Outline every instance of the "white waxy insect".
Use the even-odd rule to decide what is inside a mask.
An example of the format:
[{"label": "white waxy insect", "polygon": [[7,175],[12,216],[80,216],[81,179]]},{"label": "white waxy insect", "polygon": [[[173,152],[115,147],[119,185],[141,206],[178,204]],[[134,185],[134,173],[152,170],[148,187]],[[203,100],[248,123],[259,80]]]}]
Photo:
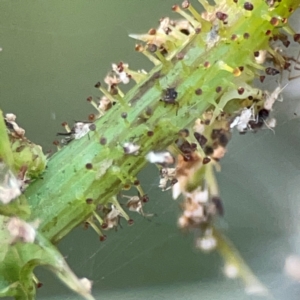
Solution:
[{"label": "white waxy insect", "polygon": [[138,150],[140,149],[140,146],[136,144],[129,142],[127,142],[123,144],[123,148],[125,153],[128,154],[138,154]]},{"label": "white waxy insect", "polygon": [[267,119],[265,122],[265,124],[269,129],[273,130],[272,129],[276,127],[277,122],[275,118],[269,118],[271,119]]},{"label": "white waxy insect", "polygon": [[16,116],[14,114],[10,113],[6,114],[5,117],[6,122],[8,122],[12,127],[15,133],[20,137],[24,137],[25,133],[25,130],[23,128],[19,127],[17,123],[15,122],[16,118]]},{"label": "white waxy insect", "polygon": [[140,214],[145,217],[151,217],[154,215],[152,214],[148,214],[144,213],[143,209],[143,205],[142,200],[139,196],[131,196],[123,195],[124,198],[128,198],[129,199],[126,204],[126,205],[130,211],[134,211],[139,213]]},{"label": "white waxy insect", "polygon": [[[160,187],[163,191],[168,190],[173,187],[172,180],[173,182],[175,178],[176,182],[177,182],[176,178],[176,168],[164,168],[162,169],[161,170],[161,176],[159,184],[159,189]],[[171,182],[171,187],[170,185],[167,189],[167,185],[170,180]]]},{"label": "white waxy insect", "polygon": [[249,108],[244,108],[241,112],[239,116],[236,117],[230,125],[230,129],[231,128],[237,127],[238,131],[242,132],[246,130],[248,127],[249,120],[250,121],[255,121],[254,107],[253,106]]},{"label": "white waxy insect", "polygon": [[121,212],[113,205],[111,205],[111,210],[107,215],[104,220],[104,221],[107,225],[106,229],[110,229],[116,227],[118,227],[119,221],[120,216],[122,216]]},{"label": "white waxy insect", "polygon": [[279,85],[272,93],[270,93],[267,91],[265,92],[266,98],[264,104],[264,108],[268,110],[272,110],[274,104],[276,100],[281,101],[283,100],[281,96],[280,95],[281,92],[285,89],[288,84],[286,84],[282,89]]},{"label": "white waxy insect", "polygon": [[36,229],[39,225],[39,221],[38,220],[33,223],[28,223],[16,217],[11,217],[13,218],[10,218],[7,224],[7,228],[12,238],[12,242],[14,242],[18,240],[22,240],[23,242],[32,243],[34,242],[36,234]]},{"label": "white waxy insect", "polygon": [[174,163],[174,159],[172,155],[167,151],[161,152],[157,152],[151,151],[146,155],[146,159],[151,163],[162,164],[170,164]]},{"label": "white waxy insect", "polygon": [[74,137],[75,139],[79,139],[83,137],[90,132],[90,127],[91,123],[76,122],[74,126]]},{"label": "white waxy insect", "polygon": [[7,165],[2,162],[0,164],[0,201],[4,204],[6,204],[10,202],[14,199],[21,195],[20,183],[19,181],[10,170]]},{"label": "white waxy insect", "polygon": [[99,101],[97,108],[102,116],[105,112],[110,109],[112,105],[111,101],[107,97],[103,96]]},{"label": "white waxy insect", "polygon": [[123,67],[122,70],[121,72],[118,66],[119,65],[113,64],[112,64],[112,68],[114,72],[118,75],[120,81],[124,84],[128,84],[130,82],[130,78],[127,73],[123,70],[123,68],[128,68],[128,64],[122,64]]},{"label": "white waxy insect", "polygon": [[95,129],[95,124],[94,124],[90,122],[75,122],[71,130],[66,122],[63,125],[68,133],[57,133],[57,135],[61,135],[66,137],[61,141],[63,144],[67,144],[68,143],[74,139],[80,139],[86,135],[92,130],[96,130],[91,128],[94,127]]}]

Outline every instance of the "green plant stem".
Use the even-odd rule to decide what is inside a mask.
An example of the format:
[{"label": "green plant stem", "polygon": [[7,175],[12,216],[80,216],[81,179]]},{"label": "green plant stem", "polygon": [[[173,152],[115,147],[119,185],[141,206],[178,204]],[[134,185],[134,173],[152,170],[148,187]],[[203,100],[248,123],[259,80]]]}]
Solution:
[{"label": "green plant stem", "polygon": [[[125,110],[118,104],[104,116],[95,122],[97,129],[86,137],[72,142],[57,153],[50,160],[47,169],[42,179],[38,179],[25,191],[32,211],[32,219],[41,219],[40,230],[44,236],[53,242],[57,242],[77,225],[85,221],[93,212],[97,204],[105,204],[122,189],[123,185],[129,183],[146,164],[145,156],[149,151],[165,149],[177,139],[179,130],[191,125],[204,111],[211,107],[219,97],[216,91],[216,87],[221,87],[223,93],[237,88],[241,81],[251,82],[253,78],[251,69],[248,65],[253,59],[253,52],[265,48],[269,38],[264,32],[275,29],[264,17],[266,14],[280,16],[287,18],[290,13],[287,8],[291,7],[295,8],[299,6],[299,1],[282,0],[280,5],[269,13],[263,0],[252,1],[256,11],[247,17],[233,16],[232,25],[222,33],[222,39],[208,49],[205,40],[207,33],[203,32],[192,36],[169,60],[168,64],[161,64],[155,67],[148,75],[147,79],[139,83],[125,95],[123,100],[130,105],[126,125],[120,114]],[[167,104],[161,101],[165,90],[170,87],[174,87],[178,93],[177,105]],[[240,66],[245,66],[244,76],[236,77],[231,73],[221,69],[217,63],[220,59],[233,68]],[[123,146],[125,142],[133,142],[141,147],[137,154],[124,154]],[[236,6],[233,2],[228,5],[232,14],[236,14]],[[102,136],[107,139],[107,145],[102,145],[98,142]],[[239,42],[230,39],[233,33],[239,35]],[[204,91],[200,97],[194,93],[199,87]],[[209,68],[202,67],[207,60],[211,63]],[[93,199],[93,204],[86,204],[87,197]],[[90,162],[93,166],[91,171],[85,167]],[[249,35],[248,40],[242,37],[246,31]],[[178,52],[183,55],[184,59],[177,59]],[[154,131],[154,136],[148,136],[147,131]],[[144,117],[147,111],[149,116]]]},{"label": "green plant stem", "polygon": [[217,251],[219,252],[225,263],[225,266],[229,265],[236,269],[237,272],[236,277],[241,279],[244,283],[246,291],[249,293],[258,294],[262,296],[268,296],[272,298],[271,294],[268,290],[259,280],[248,266],[241,256],[238,251],[230,240],[226,237],[218,230],[215,228],[213,228],[213,235],[217,241]]}]

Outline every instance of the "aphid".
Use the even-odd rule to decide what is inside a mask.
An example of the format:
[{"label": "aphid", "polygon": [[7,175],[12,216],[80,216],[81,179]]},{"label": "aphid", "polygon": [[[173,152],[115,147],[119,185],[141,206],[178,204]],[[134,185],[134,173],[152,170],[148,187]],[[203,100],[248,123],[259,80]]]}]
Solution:
[{"label": "aphid", "polygon": [[73,128],[74,128],[74,137],[75,139],[79,139],[83,137],[87,134],[88,134],[91,128],[92,125],[92,128],[94,124],[93,123],[83,122],[76,122]]},{"label": "aphid", "polygon": [[201,147],[203,148],[207,142],[207,138],[203,135],[199,134],[201,133],[195,132],[194,131],[194,136]]},{"label": "aphid", "polygon": [[[176,168],[162,168],[160,172],[161,176],[159,184],[159,188],[160,188],[164,191],[171,189],[176,182],[177,184],[176,173]],[[170,180],[171,184],[168,188],[167,185]]]},{"label": "aphid", "polygon": [[67,144],[70,142],[74,139],[79,139],[83,137],[87,134],[88,134],[93,123],[89,122],[75,122],[74,126],[73,126],[69,132],[63,133],[57,133],[57,135],[63,136],[67,136],[61,141],[65,144]]},{"label": "aphid", "polygon": [[129,154],[136,154],[134,155],[138,154],[138,150],[140,149],[140,146],[136,144],[128,142],[127,142],[123,144],[123,147],[124,153]]},{"label": "aphid", "polygon": [[124,198],[128,198],[129,199],[126,204],[126,205],[130,211],[135,211],[142,215],[142,216],[147,217],[151,217],[154,215],[152,214],[145,214],[143,210],[143,204],[144,202],[142,198],[138,196],[131,196],[123,195]]},{"label": "aphid", "polygon": [[280,73],[281,72],[276,69],[271,67],[269,67],[265,69],[266,74],[269,75],[270,75],[274,76]]},{"label": "aphid", "polygon": [[254,107],[252,106],[249,108],[245,108],[241,111],[240,115],[236,117],[230,125],[230,129],[231,128],[237,127],[238,131],[243,132],[244,132],[247,130],[249,121],[253,121],[257,120],[255,118]]},{"label": "aphid", "polygon": [[98,109],[101,115],[104,115],[106,111],[110,109],[111,108],[113,104],[107,97],[103,96],[102,99],[101,97],[98,103]]},{"label": "aphid", "polygon": [[265,109],[261,109],[258,113],[258,115],[259,119],[266,120],[269,116],[269,111]]},{"label": "aphid", "polygon": [[272,108],[276,100],[281,101],[282,101],[282,96],[281,98],[280,93],[284,90],[287,85],[287,83],[282,89],[279,85],[272,93],[267,92],[267,91],[265,92],[266,98],[264,104],[264,108],[267,110],[272,110]]},{"label": "aphid", "polygon": [[10,132],[12,134],[16,137],[19,138],[23,138],[25,134],[25,130],[23,128],[19,127],[17,123],[15,122],[16,118],[17,117],[13,114],[6,114],[4,119],[6,127]]},{"label": "aphid", "polygon": [[124,69],[126,69],[130,66],[127,64],[122,63],[124,62],[120,62],[118,65],[114,64],[112,64],[112,70],[118,75],[119,81],[120,82],[122,82],[124,84],[128,84],[130,80],[130,76],[126,73]]},{"label": "aphid", "polygon": [[134,211],[138,212],[138,213],[143,215],[142,202],[139,196],[131,196],[123,195],[124,198],[128,198],[129,199],[126,204],[126,205],[130,211]]},{"label": "aphid", "polygon": [[263,108],[264,109],[259,110],[256,120],[253,120],[249,121],[248,125],[249,125],[251,129],[258,129],[262,127],[266,122],[266,121],[269,116],[269,110],[267,110]]},{"label": "aphid", "polygon": [[104,229],[108,229],[115,228],[117,231],[117,228],[120,222],[120,216],[122,215],[120,211],[113,205],[111,205],[111,210],[106,216],[102,225],[102,228]]},{"label": "aphid", "polygon": [[167,88],[163,97],[162,100],[163,101],[167,104],[177,104],[176,99],[178,95],[177,90],[176,92],[175,88]]},{"label": "aphid", "polygon": [[196,150],[197,146],[195,143],[190,143],[187,141],[183,139],[179,139],[175,142],[180,151],[184,154],[185,154],[185,157],[187,157]]}]

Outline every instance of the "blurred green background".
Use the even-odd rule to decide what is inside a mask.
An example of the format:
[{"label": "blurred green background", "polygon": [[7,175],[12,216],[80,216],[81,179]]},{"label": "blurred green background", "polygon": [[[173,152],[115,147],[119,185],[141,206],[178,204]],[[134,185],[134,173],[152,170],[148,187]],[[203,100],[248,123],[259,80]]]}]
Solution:
[{"label": "blurred green background", "polygon": [[[128,62],[131,68],[149,70],[152,66],[142,55],[134,52],[135,41],[128,38],[128,33],[142,33],[157,25],[161,16],[175,16],[170,9],[175,0],[1,0],[0,9],[0,106],[3,111],[16,113],[19,124],[26,129],[27,137],[43,146],[45,151],[54,150],[52,143],[57,132],[62,131],[61,122],[68,121],[71,125],[74,120],[85,120],[94,109],[84,100],[90,95],[101,96],[93,86],[104,77],[111,67],[111,63],[121,61]],[[276,105],[273,113],[279,121],[274,133],[266,129],[256,134],[235,135],[229,146],[228,153],[222,162],[222,172],[218,177],[226,212],[219,225],[233,241],[255,273],[270,288],[276,299],[300,299],[300,285],[284,276],[283,268],[286,257],[292,254],[300,254],[299,216],[300,210],[299,199],[300,183],[299,166],[300,128],[299,83],[297,79],[290,82],[284,92],[284,102]],[[179,203],[171,199],[170,192],[162,193],[157,187],[159,179],[157,169],[149,167],[140,176],[144,188],[151,200],[145,207],[145,211],[158,215],[150,221],[134,214],[135,226],[129,227],[124,222],[123,227],[116,232],[109,232],[107,241],[100,243],[95,233],[90,229],[77,228],[60,243],[59,247],[69,264],[79,277],[86,277],[94,281],[93,293],[97,299],[257,299],[245,294],[241,283],[224,278],[222,274],[222,262],[217,254],[204,254],[193,249],[193,235],[183,235],[176,227],[177,218],[180,212]],[[39,267],[36,274],[44,284],[38,291],[38,299],[80,299],[58,282],[52,274]],[[296,56],[299,50],[294,44],[289,51]],[[299,27],[296,14],[293,18],[294,27]]]}]

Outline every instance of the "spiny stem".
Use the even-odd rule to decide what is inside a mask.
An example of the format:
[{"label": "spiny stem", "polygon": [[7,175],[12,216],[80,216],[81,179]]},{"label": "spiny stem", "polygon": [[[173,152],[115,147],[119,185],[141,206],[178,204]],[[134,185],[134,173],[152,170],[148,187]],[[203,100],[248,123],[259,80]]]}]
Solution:
[{"label": "spiny stem", "polygon": [[[246,20],[256,25],[247,26],[247,34],[251,37],[243,40],[243,46],[239,48],[239,56],[234,55],[237,46],[235,41],[221,40],[213,47],[209,49],[203,48],[202,40],[205,33],[192,36],[189,42],[179,50],[184,56],[184,60],[178,59],[175,52],[169,60],[170,65],[159,64],[148,75],[147,79],[138,84],[126,94],[122,100],[132,106],[127,113],[127,119],[130,123],[129,127],[120,116],[124,109],[119,104],[95,122],[96,130],[80,140],[73,141],[71,147],[66,147],[54,155],[49,162],[47,171],[42,180],[37,180],[25,190],[30,204],[33,209],[32,218],[42,218],[40,229],[52,242],[57,242],[75,226],[83,222],[92,214],[93,207],[86,204],[85,199],[92,198],[95,204],[106,203],[122,188],[122,184],[115,172],[119,172],[125,179],[135,176],[146,164],[145,156],[149,151],[165,149],[177,139],[179,130],[188,126],[214,103],[220,89],[222,93],[232,90],[236,80],[238,86],[248,68],[243,62],[249,60],[249,54],[258,49],[263,49],[266,44],[265,32],[270,28],[270,24],[259,16],[265,11],[266,4],[261,1],[253,1],[257,12]],[[176,87],[178,94],[176,101],[179,107],[159,101],[163,96],[167,87]],[[232,73],[220,69],[219,64],[213,63],[221,59],[229,66],[243,66],[244,70],[238,78]],[[122,147],[124,143],[132,140],[141,147],[137,154],[126,154]],[[237,24],[229,27],[226,36],[230,37],[234,33],[238,32],[243,34],[245,25],[238,17]],[[285,8],[296,4],[290,0],[286,0],[271,13],[288,15]],[[106,138],[107,142],[104,147],[98,140],[99,136]],[[87,163],[92,164],[94,169],[88,171],[85,167]],[[144,113],[151,111],[148,120],[143,119]],[[105,171],[101,171],[101,165],[110,164]],[[196,92],[198,88],[202,88],[203,94],[199,96]],[[146,135],[150,129],[154,132],[153,136]],[[53,198],[57,202],[53,206]],[[210,66],[206,69],[207,61]],[[187,67],[189,74],[185,74]]]}]

